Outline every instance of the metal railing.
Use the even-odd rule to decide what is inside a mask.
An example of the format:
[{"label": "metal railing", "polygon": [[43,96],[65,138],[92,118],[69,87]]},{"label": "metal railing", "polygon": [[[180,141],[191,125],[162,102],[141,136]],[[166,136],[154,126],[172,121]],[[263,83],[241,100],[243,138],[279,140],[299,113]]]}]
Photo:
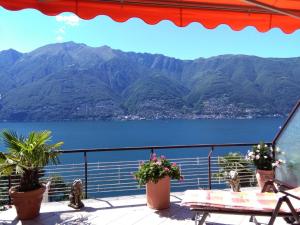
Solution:
[{"label": "metal railing", "polygon": [[[64,200],[68,198],[71,185],[74,179],[79,179],[83,180],[85,197],[98,197],[116,195],[140,193],[144,188],[138,186],[133,177],[133,172],[137,171],[141,160],[147,160],[152,153],[162,151],[180,150],[181,155],[186,157],[179,157],[170,158],[169,160],[178,164],[184,177],[184,181],[181,183],[176,181],[172,181],[172,189],[182,191],[191,188],[202,188],[209,189],[218,187],[222,188],[226,187],[226,180],[217,175],[222,167],[219,157],[229,152],[228,148],[230,148],[230,152],[239,152],[241,148],[250,147],[258,143],[235,143],[233,144],[207,144],[187,145],[165,146],[151,146],[135,147],[113,148],[88,149],[66,150],[60,150],[61,156],[67,156],[74,153],[78,158],[82,158],[84,162],[76,163],[70,163],[46,166],[41,175],[43,180],[51,179],[52,181],[48,195],[50,201]],[[145,157],[139,160],[122,161],[118,160],[108,161],[95,160],[94,157],[88,158],[92,153],[115,152],[125,152],[144,151],[148,152]],[[5,179],[1,177],[0,190],[0,202],[6,202],[10,204],[10,200],[8,194],[8,189],[18,183],[18,177],[10,177]],[[236,168],[240,172],[240,179],[242,185],[251,183],[254,179],[253,166],[251,171],[245,172],[243,165]],[[186,156],[186,153],[192,153],[188,150],[199,151],[199,156]],[[249,165],[244,166],[250,168]],[[271,145],[271,143],[266,144]]]}]

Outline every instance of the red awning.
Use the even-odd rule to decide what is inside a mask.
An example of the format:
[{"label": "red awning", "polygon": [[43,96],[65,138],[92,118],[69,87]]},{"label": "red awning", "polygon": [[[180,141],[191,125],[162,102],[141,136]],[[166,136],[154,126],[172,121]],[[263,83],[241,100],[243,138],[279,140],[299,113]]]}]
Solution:
[{"label": "red awning", "polygon": [[31,8],[36,9],[47,15],[53,16],[65,12],[72,12],[84,19],[91,19],[99,15],[105,15],[110,17],[117,22],[123,22],[134,17],[139,18],[149,24],[155,24],[163,20],[169,20],[178,26],[186,26],[193,22],[198,22],[207,28],[211,29],[216,27],[221,24],[227,24],[234,30],[240,30],[247,26],[255,26],[260,32],[265,32],[273,28],[279,28],[286,33],[291,33],[300,28],[300,0],[0,0],[0,6],[10,10],[19,10],[27,8]]}]

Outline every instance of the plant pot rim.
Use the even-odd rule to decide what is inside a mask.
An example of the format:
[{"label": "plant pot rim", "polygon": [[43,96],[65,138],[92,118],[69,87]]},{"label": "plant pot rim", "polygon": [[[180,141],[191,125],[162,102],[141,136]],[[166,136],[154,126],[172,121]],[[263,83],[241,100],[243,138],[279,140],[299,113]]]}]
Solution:
[{"label": "plant pot rim", "polygon": [[145,184],[149,183],[153,183],[156,184],[161,180],[166,179],[171,180],[170,176],[164,176],[164,177],[157,179],[159,180],[155,183],[154,181],[150,180]]},{"label": "plant pot rim", "polygon": [[269,170],[257,169],[255,170],[258,172],[270,172],[273,171],[271,172],[275,171],[273,169]]},{"label": "plant pot rim", "polygon": [[14,186],[9,189],[9,195],[14,198],[18,198],[17,197],[26,195],[27,196],[36,195],[38,193],[44,193],[46,189],[46,186],[43,184],[42,183],[40,188],[29,191],[17,191],[17,188],[20,186]]}]

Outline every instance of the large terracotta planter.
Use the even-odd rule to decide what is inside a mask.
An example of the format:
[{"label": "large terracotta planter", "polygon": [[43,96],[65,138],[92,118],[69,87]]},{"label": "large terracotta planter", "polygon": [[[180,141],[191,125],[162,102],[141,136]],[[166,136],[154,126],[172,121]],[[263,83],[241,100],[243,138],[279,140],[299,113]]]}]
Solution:
[{"label": "large terracotta planter", "polygon": [[166,209],[170,207],[170,177],[167,176],[162,179],[159,180],[158,183],[148,182],[146,185],[147,204],[150,208],[158,210]]},{"label": "large terracotta planter", "polygon": [[43,197],[43,193],[45,192],[46,188],[44,186],[40,188],[32,191],[24,192],[18,192],[15,187],[13,187],[9,190],[9,194],[12,199],[14,205],[15,205],[18,217],[21,220],[25,220],[32,219],[38,216],[39,214],[41,204]]},{"label": "large terracotta planter", "polygon": [[[257,168],[256,172],[256,176],[258,184],[258,185],[260,188],[262,190],[264,186],[265,182],[268,182],[266,181],[274,179],[274,171],[272,170],[258,170]],[[269,191],[268,189],[267,191]]]}]

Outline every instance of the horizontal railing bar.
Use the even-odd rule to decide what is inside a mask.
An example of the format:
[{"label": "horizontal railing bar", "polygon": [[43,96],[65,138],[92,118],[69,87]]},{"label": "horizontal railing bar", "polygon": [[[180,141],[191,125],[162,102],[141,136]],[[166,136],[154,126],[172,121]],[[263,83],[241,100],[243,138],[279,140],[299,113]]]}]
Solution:
[{"label": "horizontal railing bar", "polygon": [[[109,189],[116,190],[114,189],[127,188],[136,187],[137,191],[138,190],[138,186],[137,188],[138,185],[134,185],[136,186],[132,185],[126,185],[128,186],[124,185],[126,186],[118,186],[114,187],[113,185],[113,187],[109,187]],[[97,188],[100,190],[103,190],[101,189],[103,188],[98,188],[98,185],[89,185],[91,186],[87,189],[89,190],[94,187],[94,189],[98,189]]]},{"label": "horizontal railing bar", "polygon": [[70,191],[71,190],[63,190],[63,191],[49,192],[49,195],[52,196],[54,194],[60,193],[63,194],[68,194],[66,193],[67,191],[69,195]]},{"label": "horizontal railing bar", "polygon": [[[104,173],[97,173],[89,174],[89,178],[90,176],[101,175],[116,175],[116,174],[116,172],[110,172],[106,173],[102,172]],[[128,174],[130,175],[130,172],[122,171],[121,171],[117,173],[118,174],[122,175],[125,174],[125,175]],[[134,172],[133,170],[132,172]]]},{"label": "horizontal railing bar", "polygon": [[90,181],[89,186],[93,186],[95,185],[99,187],[105,187],[110,186],[108,187],[113,186],[117,186],[121,187],[125,185],[129,185],[138,186],[138,183],[136,182],[117,183],[116,181],[116,183],[102,184],[90,184],[95,182],[91,182]]},{"label": "horizontal railing bar", "polygon": [[[109,179],[113,178],[117,178],[117,180],[128,180],[130,177],[133,181],[133,178],[134,180],[133,175],[124,175],[120,176],[123,178],[121,178],[117,175],[113,176],[105,176],[103,177],[104,176],[100,177],[98,176],[96,177],[94,176],[90,178],[95,179],[100,179],[99,181],[104,182],[108,180],[103,180],[103,179],[108,179],[109,177]],[[100,178],[104,178],[102,179]]]},{"label": "horizontal railing bar", "polygon": [[[62,179],[62,181],[58,182],[51,182],[52,185],[64,184],[68,185],[66,184],[72,184],[74,180],[75,179]],[[80,179],[82,180],[85,178],[83,177],[76,177],[76,179]]]},{"label": "horizontal railing bar", "polygon": [[59,167],[67,167],[71,168],[76,167],[76,168],[79,167],[84,167],[84,164],[82,163],[76,163],[78,164],[73,163],[71,164],[59,164],[55,165],[51,164],[53,165],[48,165],[45,167],[44,168],[48,169],[46,168],[56,167],[54,168]]},{"label": "horizontal railing bar", "polygon": [[57,193],[61,191],[68,191],[68,193],[71,189],[71,187],[67,187],[69,188],[66,187],[64,188],[51,188],[51,190],[49,190],[49,194],[52,193]]},{"label": "horizontal railing bar", "polygon": [[[192,169],[182,168],[181,171],[183,173],[186,171],[192,172],[201,171],[207,171],[209,170],[205,167],[199,167],[201,168],[196,168]],[[207,173],[206,174],[207,176]]]},{"label": "horizontal railing bar", "polygon": [[[84,174],[73,174],[75,175],[70,175],[64,176],[66,175],[62,175],[56,176],[63,179],[66,178],[68,181],[68,178],[70,178],[69,180],[72,178],[70,177],[75,177],[79,179],[83,179],[84,178]],[[50,182],[56,182],[56,181],[52,179],[56,177],[51,177],[51,176],[49,177],[44,177],[44,179],[49,180],[53,180]],[[73,179],[72,180],[73,182]]]},{"label": "horizontal railing bar", "polygon": [[[118,163],[121,165],[123,165],[123,163],[134,163],[138,164],[143,161],[147,161],[149,159],[140,159],[142,160],[128,161],[123,161],[109,162],[105,162],[101,161],[88,163],[88,165],[96,165],[94,166],[98,165],[101,166],[107,164],[112,164],[114,165]],[[193,160],[197,159],[197,160],[201,159],[203,161],[207,161],[207,157],[196,157],[192,158],[168,158],[168,160],[172,161],[176,161],[185,162],[186,160]],[[194,161],[190,161],[192,162]]]},{"label": "horizontal railing bar", "polygon": [[[70,194],[65,194],[61,193],[63,194],[52,195],[50,196],[49,194],[49,197],[55,198],[56,197],[65,197],[69,195]],[[68,198],[64,199],[67,200],[68,200]]]},{"label": "horizontal railing bar", "polygon": [[[243,181],[248,181],[254,177],[248,176],[250,177],[240,178],[240,182]],[[221,181],[224,182],[222,181],[226,182],[230,180],[226,179],[222,179],[224,178],[217,179],[219,178],[215,178],[211,180],[214,181]]]},{"label": "horizontal railing bar", "polygon": [[[121,167],[125,169],[128,168],[132,168],[133,165],[136,168],[140,166],[139,162],[134,164],[120,164],[100,166],[101,165],[93,164],[91,167],[89,163],[89,169],[93,169],[96,168],[100,170],[101,169],[111,168],[118,169],[116,168]],[[178,161],[177,164],[184,165],[205,165],[205,162],[207,162],[207,159],[200,162],[195,159],[192,161]],[[169,160],[173,162],[175,161],[171,160]]]},{"label": "horizontal railing bar", "polygon": [[183,161],[196,160],[200,160],[207,161],[207,157],[203,156],[196,156],[198,157],[188,158],[171,158],[169,159],[168,157],[168,160],[177,161]]},{"label": "horizontal railing bar", "polygon": [[[121,187],[128,184],[132,184],[134,186],[139,186],[137,182],[131,182],[127,183],[117,183],[101,184],[93,184],[89,185],[89,187],[93,187],[97,186],[95,187],[111,186],[115,186],[117,185]],[[185,183],[189,181],[198,182],[198,179],[194,178],[192,179],[185,179],[184,182],[181,183]],[[202,179],[201,178],[199,182],[207,183],[207,180]],[[174,183],[176,183],[179,181],[174,181],[176,180],[172,181],[172,185]],[[89,182],[92,183],[94,182]]]},{"label": "horizontal railing bar", "polygon": [[[142,189],[129,189],[117,190],[113,190],[113,192],[119,192],[134,191],[141,190],[142,191],[146,189],[144,188]],[[89,193],[92,193],[90,194],[95,193],[107,193],[112,191],[104,191],[106,190],[102,191],[91,191],[92,190],[97,190],[95,189],[91,189],[91,190],[89,188]]]},{"label": "horizontal railing bar", "polygon": [[113,166],[118,163],[121,164],[130,163],[128,164],[135,163],[140,163],[141,161],[145,161],[149,159],[140,159],[142,160],[127,161],[117,161],[113,162],[115,161],[105,162],[101,161],[88,163],[88,165],[97,165],[101,166],[107,164],[114,164],[111,166]]},{"label": "horizontal railing bar", "polygon": [[[103,193],[114,192],[118,192],[135,191],[143,191],[146,189],[144,188],[139,188],[123,189],[113,189],[115,190],[106,189],[90,188],[92,189],[88,189],[89,193]],[[186,187],[194,187],[196,189],[200,187],[201,186],[203,185],[197,185],[194,181],[194,183],[186,185],[178,186],[179,187],[185,188]]]},{"label": "horizontal railing bar", "polygon": [[[77,172],[84,172],[84,169],[80,169],[82,170],[64,170],[60,172],[62,172],[66,173]],[[53,171],[52,174],[54,174],[55,175],[57,171]],[[46,172],[49,174],[51,174],[51,172],[51,171]]]},{"label": "horizontal railing bar", "polygon": [[[120,151],[131,151],[146,150],[150,150],[155,149],[153,150],[172,149],[193,148],[208,148],[215,147],[213,148],[220,147],[240,147],[253,146],[259,144],[257,143],[228,143],[224,144],[203,144],[187,145],[183,145],[163,146],[151,146],[131,147],[121,147],[107,148],[87,149],[83,149],[63,150],[57,150],[57,152],[62,153],[68,153],[66,154],[72,153],[93,152],[99,152]],[[267,142],[264,144],[271,145],[271,142]]]},{"label": "horizontal railing bar", "polygon": [[[116,170],[123,169],[121,170],[130,169],[136,169],[137,171],[138,167],[139,166],[134,166],[136,167],[124,167],[126,168],[119,167],[111,168],[110,166],[110,170]],[[89,167],[88,171],[104,171],[102,170],[106,171],[109,169],[107,168],[96,168],[98,169],[94,168],[96,169],[90,169]]]},{"label": "horizontal railing bar", "polygon": [[[134,179],[132,174],[130,174],[126,173],[126,174],[121,176],[121,178],[117,175],[114,173],[109,173],[115,175],[113,176],[94,176],[97,175],[104,175],[102,174],[97,174],[89,175],[90,178],[95,179],[100,179],[97,181],[103,182],[114,181],[119,180],[117,181],[122,180],[128,180],[128,178]],[[189,176],[207,176],[207,173],[198,173],[192,174],[186,173],[185,172],[184,177]],[[104,180],[108,178],[116,178],[118,179],[108,180]],[[104,179],[101,179],[102,178]]]},{"label": "horizontal railing bar", "polygon": [[91,165],[91,167],[89,163],[88,165],[89,169],[104,169],[109,168],[118,169],[119,167],[123,169],[130,168],[134,167],[137,168],[139,167],[139,163],[134,163],[136,164],[123,164],[109,165],[103,166]]}]

